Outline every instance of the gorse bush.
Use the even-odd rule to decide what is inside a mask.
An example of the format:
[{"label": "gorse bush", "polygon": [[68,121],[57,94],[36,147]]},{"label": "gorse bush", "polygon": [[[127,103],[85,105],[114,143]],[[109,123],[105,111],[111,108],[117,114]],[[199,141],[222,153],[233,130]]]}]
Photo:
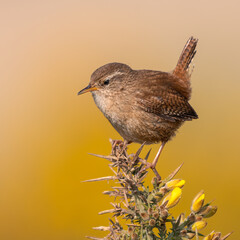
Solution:
[{"label": "gorse bush", "polygon": [[[96,230],[109,231],[109,234],[103,238],[87,237],[91,239],[111,239],[115,240],[126,239],[130,239],[134,240],[138,239],[155,240],[159,239],[164,240],[183,240],[188,239],[223,240],[228,237],[230,233],[222,237],[220,232],[212,231],[209,235],[205,236],[201,234],[201,230],[206,227],[207,223],[206,219],[213,216],[217,210],[217,206],[213,206],[209,203],[205,203],[205,195],[203,191],[199,192],[192,202],[191,208],[191,213],[186,217],[183,212],[175,218],[171,213],[171,209],[175,207],[181,199],[182,193],[182,189],[185,184],[185,180],[174,178],[182,166],[179,167],[164,180],[158,180],[155,176],[152,180],[151,192],[149,186],[144,186],[144,181],[148,173],[145,167],[150,153],[150,150],[144,159],[139,156],[143,147],[143,144],[135,154],[128,155],[126,147],[123,143],[112,141],[112,153],[108,156],[94,155],[103,158],[110,162],[109,166],[113,173],[113,176],[109,176],[96,179],[88,180],[90,181],[113,180],[117,184],[111,188],[114,189],[103,193],[115,197],[115,202],[111,204],[113,209],[105,210],[98,214],[105,214],[109,213],[113,215],[108,226],[95,227]],[[125,219],[124,225],[119,219]]]}]

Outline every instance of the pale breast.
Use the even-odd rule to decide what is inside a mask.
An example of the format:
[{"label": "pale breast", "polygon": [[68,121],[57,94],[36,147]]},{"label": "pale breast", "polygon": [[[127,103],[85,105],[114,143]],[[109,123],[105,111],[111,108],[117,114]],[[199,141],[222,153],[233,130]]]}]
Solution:
[{"label": "pale breast", "polygon": [[147,144],[156,143],[160,141],[165,141],[169,139],[173,135],[176,130],[181,124],[181,122],[177,123],[172,123],[160,118],[159,116],[143,111],[134,103],[133,99],[129,100],[127,96],[113,95],[107,95],[97,91],[92,93],[94,100],[97,106],[112,125],[119,133],[125,140],[135,142],[141,143],[146,142]]},{"label": "pale breast", "polygon": [[113,124],[116,122],[121,123],[125,122],[127,117],[125,113],[130,111],[129,110],[130,106],[126,104],[125,103],[126,99],[125,101],[119,101],[118,98],[120,97],[121,99],[121,96],[115,96],[117,95],[111,94],[107,95],[106,93],[97,92],[96,90],[96,92],[92,92],[93,97],[95,102],[97,106],[109,121]]},{"label": "pale breast", "polygon": [[112,104],[109,100],[109,99],[104,97],[101,93],[92,92],[93,100],[94,98],[95,103],[97,106],[101,111],[102,112],[105,114],[103,115],[107,114],[109,108],[111,108]]}]

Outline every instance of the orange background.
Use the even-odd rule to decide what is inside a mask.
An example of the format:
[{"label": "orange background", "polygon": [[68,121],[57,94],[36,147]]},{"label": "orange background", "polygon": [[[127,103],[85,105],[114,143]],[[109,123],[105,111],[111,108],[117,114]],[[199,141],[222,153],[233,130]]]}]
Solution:
[{"label": "orange background", "polygon": [[[239,184],[240,114],[239,110],[240,94],[240,81],[239,58],[240,54],[239,1],[232,1],[150,0],[112,1],[108,0],[28,1],[10,1],[0,2],[0,92],[1,123],[0,128],[0,240],[65,240],[84,239],[84,235],[103,236],[103,234],[92,230],[91,226],[108,225],[108,216],[98,216],[97,212],[111,207],[107,196],[102,196],[101,192],[110,188],[112,183],[81,183],[82,180],[109,175],[110,171],[105,162],[86,153],[108,154],[110,150],[109,138],[115,139],[120,137],[96,107],[90,94],[77,97],[77,92],[88,84],[91,73],[98,67],[106,63],[116,61],[126,63],[135,69],[151,69],[169,71],[173,69],[188,37],[192,35],[200,39],[192,79],[193,93],[191,103],[199,115],[199,119],[185,124],[179,131],[176,138],[166,146],[157,168],[164,178],[181,163],[185,163],[179,175],[187,181],[177,211],[183,210],[188,214],[191,201],[197,192],[204,188],[208,200],[214,199],[219,208],[218,212],[209,222],[205,234],[213,229],[224,232],[236,231],[231,239],[240,239],[239,225],[240,201]],[[139,145],[133,144],[128,151],[136,151]],[[154,145],[152,156],[157,150],[158,146]]]}]

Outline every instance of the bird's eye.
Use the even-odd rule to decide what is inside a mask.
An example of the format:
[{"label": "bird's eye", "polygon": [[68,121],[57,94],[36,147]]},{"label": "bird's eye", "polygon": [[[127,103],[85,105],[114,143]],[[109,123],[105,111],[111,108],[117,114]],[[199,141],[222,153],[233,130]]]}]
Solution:
[{"label": "bird's eye", "polygon": [[106,85],[108,85],[110,81],[109,79],[106,79],[103,84]]}]

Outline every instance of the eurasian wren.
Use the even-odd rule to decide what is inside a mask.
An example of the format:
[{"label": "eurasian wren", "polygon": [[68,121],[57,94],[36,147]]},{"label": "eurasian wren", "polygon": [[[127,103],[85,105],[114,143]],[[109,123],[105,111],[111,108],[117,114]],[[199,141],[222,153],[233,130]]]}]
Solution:
[{"label": "eurasian wren", "polygon": [[162,149],[166,142],[170,140],[175,134],[176,130],[186,121],[198,118],[197,114],[188,102],[190,99],[191,94],[189,66],[196,52],[197,39],[190,37],[185,46],[181,54],[178,62],[175,68],[172,72],[167,72],[148,70],[133,70],[128,65],[120,63],[109,63],[99,68],[93,72],[89,85],[78,93],[79,95],[88,92],[92,92],[95,103],[105,116],[124,139],[128,143],[133,142],[149,144],[157,143],[161,141],[162,143],[157,155],[150,167],[155,170],[156,164]]}]

